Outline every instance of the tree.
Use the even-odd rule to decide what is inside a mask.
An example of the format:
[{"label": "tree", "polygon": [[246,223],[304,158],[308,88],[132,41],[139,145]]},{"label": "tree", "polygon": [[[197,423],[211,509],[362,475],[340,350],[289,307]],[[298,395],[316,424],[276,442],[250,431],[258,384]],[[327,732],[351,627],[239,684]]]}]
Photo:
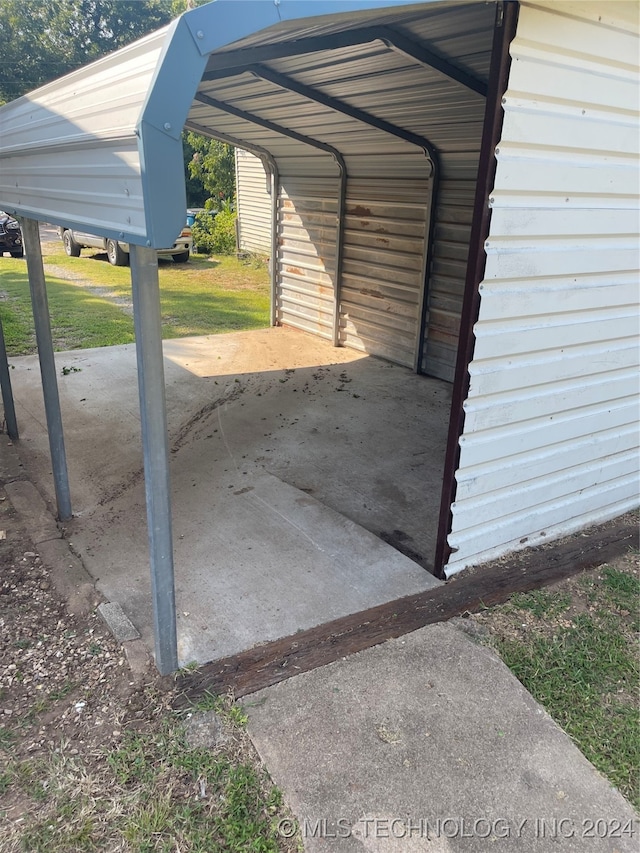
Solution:
[{"label": "tree", "polygon": [[173,16],[172,0],[39,0],[3,0],[0,9],[0,102],[12,100],[46,83],[123,46],[168,23]]},{"label": "tree", "polygon": [[192,177],[190,167],[195,151],[188,141],[188,135],[185,131],[182,136],[185,179],[187,202],[188,208],[200,208],[204,207],[209,195],[200,177]]},{"label": "tree", "polygon": [[211,197],[213,207],[217,207],[222,200],[233,200],[235,196],[235,163],[234,148],[227,144],[189,132],[186,136],[186,143],[191,149],[193,153],[189,162],[189,172],[191,177],[200,180]]}]

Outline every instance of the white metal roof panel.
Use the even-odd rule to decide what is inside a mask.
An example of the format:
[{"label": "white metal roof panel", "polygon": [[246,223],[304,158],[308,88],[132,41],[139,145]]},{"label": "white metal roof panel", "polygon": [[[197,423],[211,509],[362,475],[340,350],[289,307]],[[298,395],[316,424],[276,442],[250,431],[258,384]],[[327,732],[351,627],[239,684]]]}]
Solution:
[{"label": "white metal roof panel", "polygon": [[0,109],[0,203],[3,207],[53,222],[83,222],[90,229],[120,232],[126,223],[128,233],[146,234],[139,152],[135,128],[168,32],[166,28],[161,31],[50,84]]}]

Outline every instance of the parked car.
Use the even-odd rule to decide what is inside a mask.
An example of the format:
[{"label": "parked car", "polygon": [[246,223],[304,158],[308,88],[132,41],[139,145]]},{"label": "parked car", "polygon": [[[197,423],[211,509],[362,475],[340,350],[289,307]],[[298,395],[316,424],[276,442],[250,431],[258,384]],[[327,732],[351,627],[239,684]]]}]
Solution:
[{"label": "parked car", "polygon": [[[62,240],[66,254],[71,257],[79,257],[82,248],[92,248],[101,249],[106,252],[109,262],[116,266],[126,266],[129,262],[129,245],[126,243],[62,227],[58,227],[58,232]],[[156,250],[159,258],[172,258],[175,263],[184,263],[188,261],[192,248],[192,234],[190,225],[186,223],[172,247]]]},{"label": "parked car", "polygon": [[24,250],[20,226],[16,219],[4,211],[0,211],[0,257],[6,252],[10,253],[11,257],[16,258],[22,258],[24,254]]},{"label": "parked car", "polygon": [[205,208],[191,208],[187,210],[187,224],[192,227],[194,223],[198,214],[206,212]]}]

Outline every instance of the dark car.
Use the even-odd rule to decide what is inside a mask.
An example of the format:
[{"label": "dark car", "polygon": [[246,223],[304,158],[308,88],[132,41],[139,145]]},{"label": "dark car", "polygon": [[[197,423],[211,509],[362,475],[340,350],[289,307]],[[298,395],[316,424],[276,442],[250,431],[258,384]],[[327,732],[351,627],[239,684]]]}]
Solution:
[{"label": "dark car", "polygon": [[10,214],[0,211],[0,257],[6,252],[10,253],[11,257],[18,258],[22,258],[24,254],[22,235],[19,223]]}]

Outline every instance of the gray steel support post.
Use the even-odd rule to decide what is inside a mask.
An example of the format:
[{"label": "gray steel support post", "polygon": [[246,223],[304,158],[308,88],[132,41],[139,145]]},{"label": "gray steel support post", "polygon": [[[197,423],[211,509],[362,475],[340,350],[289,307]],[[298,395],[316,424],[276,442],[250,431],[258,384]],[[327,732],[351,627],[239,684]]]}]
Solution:
[{"label": "gray steel support post", "polygon": [[46,418],[58,515],[60,521],[70,520],[72,513],[70,493],[61,413],[54,356],[38,221],[25,219],[21,222],[26,254],[26,258],[42,383]]},{"label": "gray steel support post", "polygon": [[156,665],[162,676],[178,669],[171,505],[168,443],[157,254],[153,249],[130,245],[130,255],[142,437],[153,609]]},{"label": "gray steel support post", "polygon": [[12,440],[18,440],[19,436],[13,396],[5,341],[2,323],[0,318],[0,386],[2,397],[7,433]]}]

